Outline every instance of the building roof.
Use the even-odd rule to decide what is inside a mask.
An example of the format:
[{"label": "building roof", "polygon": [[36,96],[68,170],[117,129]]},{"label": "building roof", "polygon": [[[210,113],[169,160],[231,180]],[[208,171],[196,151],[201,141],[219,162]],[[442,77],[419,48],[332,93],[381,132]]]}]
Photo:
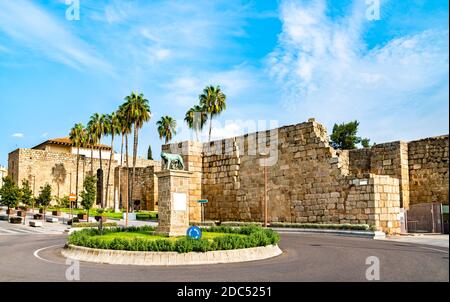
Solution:
[{"label": "building roof", "polygon": [[[36,146],[31,149],[37,149],[42,146],[51,144],[52,145],[56,145],[69,146],[71,147],[75,145],[69,137],[64,137],[62,138],[56,138],[47,140]],[[112,150],[111,149],[111,147],[106,145],[100,144],[96,144],[95,146],[94,144],[94,149],[100,149],[108,151]],[[88,145],[84,148],[92,148],[90,147],[92,146]]]}]

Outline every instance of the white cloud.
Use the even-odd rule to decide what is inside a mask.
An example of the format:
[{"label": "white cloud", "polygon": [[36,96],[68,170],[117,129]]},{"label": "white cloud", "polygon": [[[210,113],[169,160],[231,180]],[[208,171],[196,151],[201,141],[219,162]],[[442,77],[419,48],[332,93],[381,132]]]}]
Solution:
[{"label": "white cloud", "polygon": [[17,138],[23,138],[24,136],[24,134],[22,133],[15,133],[11,135],[12,137]]},{"label": "white cloud", "polygon": [[45,133],[42,133],[41,137],[44,138],[48,137],[49,133],[47,132],[43,132]]},{"label": "white cloud", "polygon": [[281,6],[281,19],[283,23],[283,31],[279,38],[279,45],[270,55],[267,61],[269,72],[281,88],[284,107],[296,120],[313,116],[330,127],[336,122],[358,119],[361,123],[361,131],[379,142],[391,139],[408,139],[448,132],[448,77],[449,73],[448,48],[448,31],[430,30],[394,39],[383,45],[368,50],[364,44],[363,39],[365,22],[363,1],[356,1],[351,14],[341,19],[332,19],[326,15],[327,9],[325,1],[317,1],[308,5],[286,0]]},{"label": "white cloud", "polygon": [[60,22],[38,6],[29,1],[21,0],[13,1],[0,1],[0,31],[4,32],[10,37],[21,44],[41,55],[43,54],[51,59],[77,69],[88,68],[94,68],[111,73],[111,66],[100,58],[89,45],[71,33],[63,22]]}]

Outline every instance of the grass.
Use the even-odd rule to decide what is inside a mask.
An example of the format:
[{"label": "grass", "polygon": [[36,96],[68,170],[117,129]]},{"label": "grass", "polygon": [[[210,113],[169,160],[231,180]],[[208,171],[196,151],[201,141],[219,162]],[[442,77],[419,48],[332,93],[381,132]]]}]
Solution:
[{"label": "grass", "polygon": [[[147,240],[169,240],[175,242],[176,240],[186,238],[186,236],[172,237],[168,237],[160,235],[154,235],[154,232],[150,231],[140,231],[138,232],[120,232],[110,233],[103,235],[98,235],[91,238],[97,238],[104,241],[111,241],[116,238],[130,240],[138,239]],[[222,237],[230,234],[226,233],[214,233],[202,232],[202,239],[212,240],[217,237]],[[237,234],[233,234],[233,236],[241,237],[245,237],[246,235]]]}]

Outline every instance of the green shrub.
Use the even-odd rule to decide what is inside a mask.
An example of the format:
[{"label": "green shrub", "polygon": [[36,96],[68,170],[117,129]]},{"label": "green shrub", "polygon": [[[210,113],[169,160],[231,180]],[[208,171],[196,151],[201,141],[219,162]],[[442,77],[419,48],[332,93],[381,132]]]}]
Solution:
[{"label": "green shrub", "polygon": [[253,225],[257,226],[261,226],[264,225],[260,222],[249,222],[231,221],[226,221],[219,224],[222,226],[230,226],[239,227]]},{"label": "green shrub", "polygon": [[[138,238],[131,239],[117,238],[107,241],[95,236],[100,235],[98,228],[88,228],[72,233],[69,237],[68,243],[73,245],[104,249],[138,251],[175,251],[179,253],[198,252],[205,252],[215,250],[226,250],[247,248],[277,244],[280,238],[276,232],[270,229],[264,229],[254,225],[239,228],[226,226],[212,227],[203,230],[206,232],[215,232],[226,233],[230,235],[216,237],[212,240],[204,239],[196,240],[186,237],[180,238],[175,241],[167,239],[149,240]],[[153,232],[156,228],[149,226],[136,227],[132,226],[127,228],[119,227],[112,227],[103,230],[103,235],[110,233],[122,232],[147,233]],[[246,235],[244,236],[236,236],[235,234]]]},{"label": "green shrub", "polygon": [[337,224],[315,223],[288,223],[274,222],[269,225],[272,227],[298,228],[313,229],[317,229],[352,230],[360,230],[364,231],[371,230],[373,231],[376,230],[375,226],[370,226],[367,224]]}]

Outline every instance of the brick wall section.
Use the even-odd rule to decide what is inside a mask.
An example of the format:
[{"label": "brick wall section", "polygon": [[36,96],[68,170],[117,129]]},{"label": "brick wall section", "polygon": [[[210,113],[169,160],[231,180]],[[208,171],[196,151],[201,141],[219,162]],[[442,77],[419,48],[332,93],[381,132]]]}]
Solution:
[{"label": "brick wall section", "polygon": [[440,202],[438,203],[448,204],[449,198],[449,182],[448,165],[449,135],[430,138],[409,142],[408,147],[409,166],[410,190],[410,194],[411,204],[427,203]]}]

